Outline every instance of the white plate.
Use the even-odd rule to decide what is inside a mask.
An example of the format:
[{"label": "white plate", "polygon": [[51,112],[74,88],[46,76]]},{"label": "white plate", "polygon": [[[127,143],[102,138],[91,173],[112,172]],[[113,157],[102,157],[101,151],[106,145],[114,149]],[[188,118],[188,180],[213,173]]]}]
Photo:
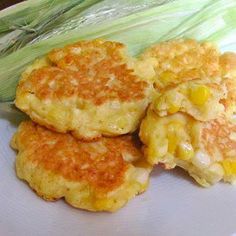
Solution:
[{"label": "white plate", "polygon": [[208,189],[205,189],[198,186],[180,170],[164,172],[157,168],[152,174],[150,186],[149,190],[128,203],[125,207],[116,213],[91,213],[73,208],[69,206],[62,200],[53,203],[43,201],[23,182],[16,178],[14,169],[15,153],[9,146],[10,139],[20,121],[24,117],[0,113],[0,226],[0,236],[81,236],[109,236],[178,236],[236,236],[236,186],[220,183]]}]

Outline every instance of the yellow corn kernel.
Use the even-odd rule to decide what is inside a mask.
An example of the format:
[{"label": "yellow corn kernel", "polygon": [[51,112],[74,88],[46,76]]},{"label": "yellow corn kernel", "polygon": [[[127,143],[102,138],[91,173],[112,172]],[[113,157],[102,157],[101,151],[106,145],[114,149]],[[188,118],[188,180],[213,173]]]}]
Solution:
[{"label": "yellow corn kernel", "polygon": [[177,121],[173,121],[168,124],[167,132],[168,144],[168,152],[172,154],[174,154],[176,150],[178,143],[180,139],[181,138],[177,135],[180,134],[180,130],[183,128],[182,123],[181,123]]},{"label": "yellow corn kernel", "polygon": [[184,142],[182,142],[178,145],[176,153],[178,158],[182,160],[187,160],[191,159],[194,155],[194,151],[192,145],[190,143]]},{"label": "yellow corn kernel", "polygon": [[209,88],[204,85],[199,85],[199,86],[191,88],[190,91],[190,100],[196,105],[204,105],[208,99],[210,95],[210,91]]},{"label": "yellow corn kernel", "polygon": [[161,109],[161,105],[163,101],[162,102],[163,98],[162,100],[163,97],[157,97],[153,99],[153,105],[156,110],[160,110]]},{"label": "yellow corn kernel", "polygon": [[156,73],[155,72],[154,68],[158,62],[157,61],[155,58],[148,58],[150,59],[142,60],[137,60],[135,64],[136,66],[134,67],[133,65],[135,71],[136,72],[134,73],[139,75],[139,77],[146,79],[146,80],[154,82],[155,78],[154,78]]},{"label": "yellow corn kernel", "polygon": [[178,140],[177,136],[175,134],[171,133],[169,134],[168,135],[168,152],[172,154],[174,154],[177,146]]},{"label": "yellow corn kernel", "polygon": [[65,121],[66,121],[70,119],[70,114],[72,113],[68,112],[68,109],[62,109],[57,106],[53,106],[49,112],[47,113],[47,117],[49,120],[50,121],[54,123],[54,122],[58,122],[56,123],[60,124],[61,128],[64,127]]},{"label": "yellow corn kernel", "polygon": [[176,78],[176,74],[170,71],[165,71],[161,73],[159,78],[161,82],[163,82],[165,84],[171,83],[172,81],[176,80],[177,76]]},{"label": "yellow corn kernel", "polygon": [[236,161],[226,160],[225,160],[221,162],[224,169],[226,175],[236,175]]},{"label": "yellow corn kernel", "polygon": [[[155,100],[154,98],[153,105],[157,111],[162,110],[163,103],[165,106],[165,104],[167,101],[166,102],[166,97],[164,96],[159,96],[161,97],[157,97]],[[179,105],[175,104],[174,104],[170,101],[168,101],[168,105],[167,110],[169,114],[173,114],[179,111],[180,107]]]},{"label": "yellow corn kernel", "polygon": [[126,118],[122,117],[120,117],[117,121],[117,123],[118,127],[122,129],[123,128],[127,126],[128,124],[128,122]]},{"label": "yellow corn kernel", "polygon": [[158,158],[158,148],[155,142],[155,139],[151,138],[153,139],[150,139],[150,142],[148,146],[148,158],[151,159]]},{"label": "yellow corn kernel", "polygon": [[109,198],[103,199],[99,199],[99,198],[95,200],[93,204],[93,206],[96,210],[100,211],[98,210],[107,209],[111,209],[111,211],[115,211],[116,209],[114,208],[113,210],[112,206],[114,205],[114,199],[110,198],[109,200]]},{"label": "yellow corn kernel", "polygon": [[174,104],[170,104],[168,108],[168,113],[173,114],[179,111],[180,110],[180,106]]},{"label": "yellow corn kernel", "polygon": [[168,123],[168,133],[178,133],[180,129],[184,128],[183,127],[183,124],[180,122],[176,121],[172,121]]},{"label": "yellow corn kernel", "polygon": [[168,141],[166,140],[167,139],[159,140],[156,138],[152,137],[150,140],[148,147],[148,151],[147,153],[148,157],[148,161],[152,164],[154,164],[158,163],[158,159],[162,157],[167,154],[168,148]]},{"label": "yellow corn kernel", "polygon": [[224,170],[221,164],[217,163],[212,164],[209,168],[210,169],[208,169],[211,174],[211,182],[214,183],[218,182],[219,181],[223,178],[224,174]]}]

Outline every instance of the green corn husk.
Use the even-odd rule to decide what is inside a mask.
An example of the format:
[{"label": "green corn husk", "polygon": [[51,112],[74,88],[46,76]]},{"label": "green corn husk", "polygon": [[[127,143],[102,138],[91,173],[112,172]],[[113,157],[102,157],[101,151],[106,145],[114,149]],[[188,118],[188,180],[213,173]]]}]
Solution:
[{"label": "green corn husk", "polygon": [[[0,58],[7,55],[26,45],[36,37],[44,33],[47,28],[57,26],[56,22],[60,20],[60,19],[65,20],[63,16],[67,15],[71,16],[70,12],[76,8],[78,14],[81,11],[96,3],[100,0],[46,0],[48,1],[43,0],[37,1],[37,6],[34,1],[30,0],[27,8],[17,13],[24,14],[25,23],[21,22],[23,20],[21,16],[19,20],[14,21],[15,14],[10,14],[4,17],[0,18],[0,25],[3,25],[3,30],[8,24],[8,33],[5,33],[3,37],[0,38]],[[38,6],[39,2],[42,2],[42,5],[37,13],[37,14],[33,11],[33,14],[31,13],[29,18],[27,18],[27,12],[32,10]],[[31,19],[32,15],[36,18]]]},{"label": "green corn husk", "polygon": [[[67,7],[65,14],[62,12],[63,8],[61,10],[61,14],[57,14],[57,10],[54,5],[46,11],[47,14],[42,20],[39,14],[40,21],[37,18],[32,22],[9,33],[4,37],[0,39],[0,44],[2,41],[2,46],[0,45],[0,58],[5,56],[23,47],[27,44],[30,44],[50,38],[56,35],[63,34],[72,30],[105,21],[109,20],[110,18],[113,20],[124,16],[133,13],[152,7],[164,4],[176,0],[137,0],[133,1],[121,0],[117,1],[105,0],[101,1],[97,0],[72,0],[69,6],[66,0],[63,5]],[[60,4],[61,0],[54,0],[57,4]],[[41,14],[45,15],[45,9]],[[76,2],[80,4],[75,5]],[[46,0],[51,2],[52,0]],[[53,18],[53,21],[49,20]]]},{"label": "green corn husk", "polygon": [[41,12],[53,7],[55,5],[55,1],[51,0],[42,0],[36,1],[28,0],[27,2],[25,1],[6,9],[2,10],[0,16],[0,33],[8,32],[9,31],[20,28],[20,27],[28,25],[30,23],[39,16]]},{"label": "green corn husk", "polygon": [[[64,14],[64,17],[58,21],[49,28],[46,32],[42,34],[38,37],[33,40],[33,42],[40,41],[46,38],[49,38],[55,35],[63,34],[72,30],[90,25],[97,24],[104,21],[106,22],[110,19],[114,20],[139,11],[142,11],[149,8],[165,4],[176,0],[139,0],[131,1],[123,0],[115,1],[107,0],[103,0],[87,9],[80,13],[82,14],[77,14],[77,9],[75,8],[70,12],[68,14]],[[71,16],[74,12],[74,16],[72,18]],[[55,27],[56,24],[59,27]]]},{"label": "green corn husk", "polygon": [[[136,55],[147,47],[156,42],[175,38],[186,37],[195,38],[199,40],[211,40],[219,43],[222,49],[228,49],[233,50],[232,45],[235,45],[235,22],[236,0],[230,0],[198,0],[194,1],[182,0],[175,0],[159,6],[150,5],[143,10],[127,12],[123,15],[110,16],[109,20],[106,20],[105,13],[114,6],[114,1],[106,0],[95,4],[74,16],[79,23],[70,28],[68,24],[69,21],[64,24],[58,24],[58,27],[44,32],[42,35],[34,39],[23,47],[12,53],[0,59],[0,101],[10,101],[14,99],[16,86],[22,72],[28,64],[32,63],[32,61],[48,52],[53,48],[58,47],[84,39],[101,38],[120,41],[126,44],[131,54]],[[119,8],[121,12],[124,8],[122,4],[133,4],[137,1],[119,1]],[[97,11],[102,9],[104,6],[104,10],[100,12],[101,18],[97,19]],[[83,24],[81,19],[90,21],[86,24]],[[138,0],[139,4],[146,1]],[[91,17],[94,16],[94,21]]]},{"label": "green corn husk", "polygon": [[20,29],[31,30],[30,24],[34,21],[33,25],[40,23],[45,19],[49,20],[53,17],[57,17],[72,9],[77,6],[83,2],[86,2],[86,4],[93,4],[99,1],[69,0],[28,0],[1,11],[0,18],[0,33],[8,32],[13,30]]}]

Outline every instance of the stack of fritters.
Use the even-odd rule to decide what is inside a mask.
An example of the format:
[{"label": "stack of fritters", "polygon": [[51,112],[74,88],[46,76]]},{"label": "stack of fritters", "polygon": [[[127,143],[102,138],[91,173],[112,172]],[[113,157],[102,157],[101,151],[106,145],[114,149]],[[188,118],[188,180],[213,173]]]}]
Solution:
[{"label": "stack of fritters", "polygon": [[[93,211],[116,211],[137,194],[146,190],[148,183],[151,166],[145,162],[141,150],[141,146],[136,137],[129,134],[134,132],[138,127],[151,99],[152,85],[144,81],[135,74],[132,59],[126,55],[124,44],[100,40],[79,42],[50,52],[45,58],[38,60],[24,72],[18,87],[15,102],[16,106],[30,116],[35,123],[28,121],[21,124],[19,129],[12,141],[12,146],[19,151],[16,163],[17,177],[27,181],[37,194],[48,200],[53,200],[63,197],[73,206]],[[123,136],[111,138],[119,135]]]},{"label": "stack of fritters", "polygon": [[[45,57],[36,61],[25,70],[18,86],[15,103],[17,107],[29,115],[32,120],[23,122],[12,139],[12,147],[19,151],[16,162],[16,169],[18,177],[24,180],[42,197],[47,200],[54,200],[64,197],[67,202],[76,207],[93,211],[115,211],[136,195],[146,190],[153,164],[162,163],[167,170],[179,166],[185,169],[201,185],[208,186],[222,179],[229,182],[236,181],[236,123],[232,116],[236,110],[236,55],[232,53],[221,54],[215,46],[209,43],[199,43],[193,40],[182,40],[159,43],[148,49],[138,58],[128,57],[122,43],[99,40],[83,41],[52,51]],[[140,137],[144,145],[144,155],[141,150],[142,144],[134,133],[140,127]]]},{"label": "stack of fritters", "polygon": [[222,179],[226,181],[232,182],[236,180],[236,124],[233,116],[235,111],[236,99],[236,54],[232,53],[227,53],[221,54],[213,44],[207,43],[199,43],[193,40],[186,40],[179,40],[164,42],[147,49],[141,56],[140,60],[146,60],[151,58],[157,62],[154,66],[155,72],[154,85],[156,92],[155,98],[149,108],[146,117],[141,124],[140,133],[141,139],[145,145],[145,154],[148,161],[152,164],[163,163],[166,169],[170,169],[179,166],[187,170],[192,177],[200,184],[204,186],[208,186]]}]

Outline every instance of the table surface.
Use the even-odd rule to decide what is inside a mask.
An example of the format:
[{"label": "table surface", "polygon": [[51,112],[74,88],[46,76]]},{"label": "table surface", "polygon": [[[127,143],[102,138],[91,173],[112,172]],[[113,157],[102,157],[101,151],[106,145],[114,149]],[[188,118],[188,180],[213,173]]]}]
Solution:
[{"label": "table surface", "polygon": [[0,0],[0,10],[12,5],[23,1],[24,0]]}]

